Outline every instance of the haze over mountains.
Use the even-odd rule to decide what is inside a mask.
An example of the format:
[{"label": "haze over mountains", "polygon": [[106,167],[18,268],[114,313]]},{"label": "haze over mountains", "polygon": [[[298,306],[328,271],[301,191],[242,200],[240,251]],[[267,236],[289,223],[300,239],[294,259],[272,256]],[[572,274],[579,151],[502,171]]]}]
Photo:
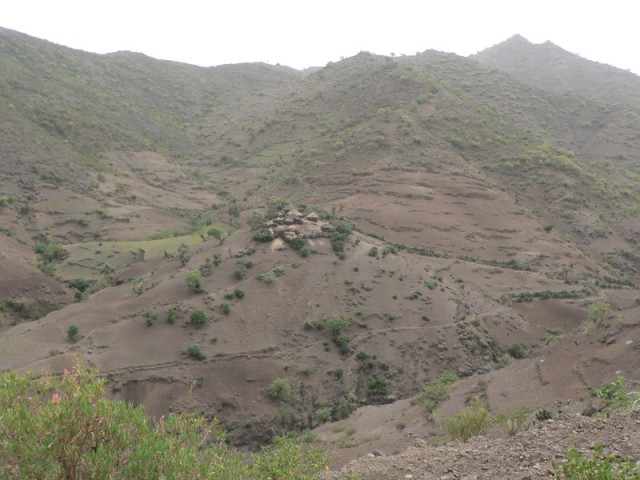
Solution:
[{"label": "haze over mountains", "polygon": [[[324,439],[341,447],[343,461],[376,446],[404,446],[414,441],[400,425],[410,425],[413,436],[441,433],[439,421],[477,395],[492,409],[533,403],[540,408],[569,400],[589,402],[590,389],[620,373],[633,378],[640,364],[637,353],[640,216],[640,77],[584,59],[549,43],[534,45],[517,36],[468,58],[434,51],[394,58],[363,53],[305,74],[285,67],[253,63],[206,68],[157,60],[135,53],[86,54],[0,28],[0,301],[0,369],[63,370],[77,354],[107,376],[110,395],[146,404],[153,415],[186,410],[220,418],[236,443],[251,446],[267,441],[274,431],[315,428],[328,419],[342,421],[319,429]],[[410,400],[446,370],[461,378],[439,412],[427,414]],[[276,379],[286,379],[293,389],[286,397],[268,393]],[[201,271],[201,288],[190,288],[185,280],[191,271]],[[205,325],[194,325],[191,314],[198,309],[206,315]],[[71,342],[68,327],[78,326],[79,340]],[[197,346],[205,359],[184,355]]]},{"label": "haze over mountains", "polygon": [[549,41],[539,45],[533,44],[521,36],[516,35],[502,43],[470,56],[485,65],[497,68],[531,86],[556,93],[572,93],[607,102],[629,103],[638,106],[640,102],[638,95],[638,75],[604,64],[587,60],[565,50]]}]

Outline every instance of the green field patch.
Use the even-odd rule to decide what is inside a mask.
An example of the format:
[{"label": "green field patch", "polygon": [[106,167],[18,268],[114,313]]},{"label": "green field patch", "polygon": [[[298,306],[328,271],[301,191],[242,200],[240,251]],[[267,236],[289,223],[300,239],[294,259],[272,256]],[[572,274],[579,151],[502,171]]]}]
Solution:
[{"label": "green field patch", "polygon": [[56,274],[64,281],[76,278],[98,279],[102,274],[104,264],[110,265],[116,272],[143,258],[148,260],[164,255],[165,251],[172,253],[177,251],[178,247],[182,244],[189,246],[202,243],[202,239],[198,233],[154,240],[102,242],[101,246],[99,242],[90,242],[66,245],[65,249],[69,252],[69,257],[56,267]]}]

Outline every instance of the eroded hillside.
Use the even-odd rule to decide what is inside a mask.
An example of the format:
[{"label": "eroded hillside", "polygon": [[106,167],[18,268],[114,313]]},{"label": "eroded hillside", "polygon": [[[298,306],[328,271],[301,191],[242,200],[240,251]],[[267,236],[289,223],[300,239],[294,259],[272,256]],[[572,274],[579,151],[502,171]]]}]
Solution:
[{"label": "eroded hillside", "polygon": [[[2,236],[0,368],[62,371],[78,355],[106,375],[112,396],[146,404],[154,415],[186,410],[220,418],[238,445],[265,443],[275,431],[311,429],[334,419],[350,425],[367,418],[355,440],[342,446],[351,457],[378,442],[411,443],[411,437],[394,425],[403,422],[424,436],[439,432],[439,423],[410,401],[429,382],[450,371],[460,378],[441,412],[454,413],[469,396],[480,395],[489,407],[502,408],[588,397],[591,388],[617,373],[633,376],[638,362],[628,351],[636,337],[638,259],[636,252],[640,178],[634,170],[640,155],[636,107],[546,92],[466,58],[429,51],[414,57],[386,58],[364,53],[304,75],[288,69],[263,65],[239,65],[202,69],[125,53],[103,56],[82,53],[2,30],[1,137],[0,219]],[[323,235],[264,234],[274,220],[296,210],[328,224]]]}]

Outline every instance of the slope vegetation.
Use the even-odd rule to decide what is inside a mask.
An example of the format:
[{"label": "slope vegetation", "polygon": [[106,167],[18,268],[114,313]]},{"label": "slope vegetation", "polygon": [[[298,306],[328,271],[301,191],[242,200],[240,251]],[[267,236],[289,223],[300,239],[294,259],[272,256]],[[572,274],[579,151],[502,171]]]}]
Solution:
[{"label": "slope vegetation", "polygon": [[251,446],[268,441],[274,432],[311,429],[331,420],[346,428],[360,421],[360,439],[348,442],[325,426],[326,441],[342,442],[347,457],[391,437],[401,445],[411,441],[394,423],[412,421],[422,436],[440,432],[438,422],[409,400],[444,373],[453,372],[459,379],[442,411],[453,414],[476,389],[490,408],[516,407],[529,400],[539,406],[582,397],[617,371],[631,376],[638,366],[628,351],[635,334],[640,261],[636,253],[640,199],[638,111],[633,102],[609,104],[597,99],[553,93],[473,60],[429,50],[413,57],[387,58],[364,53],[303,75],[289,69],[264,65],[236,65],[205,69],[124,53],[102,56],[75,51],[1,29],[0,122],[0,219],[3,261],[0,369],[64,370],[76,355],[98,367],[107,379],[111,395],[146,405],[153,415],[186,410],[220,418],[236,443]]}]

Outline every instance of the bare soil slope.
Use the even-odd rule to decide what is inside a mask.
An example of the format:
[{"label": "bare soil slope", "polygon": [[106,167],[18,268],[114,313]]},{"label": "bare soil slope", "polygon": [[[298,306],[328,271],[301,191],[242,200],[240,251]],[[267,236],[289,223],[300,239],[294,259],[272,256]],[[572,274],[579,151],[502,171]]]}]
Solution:
[{"label": "bare soil slope", "polygon": [[453,443],[437,446],[428,445],[422,440],[415,441],[413,446],[399,455],[366,458],[349,464],[338,473],[333,474],[330,478],[346,478],[350,474],[361,480],[393,480],[401,478],[421,480],[442,479],[456,479],[481,480],[499,478],[541,480],[551,478],[554,473],[553,462],[560,464],[566,457],[567,452],[572,446],[586,457],[591,458],[595,445],[606,445],[606,453],[636,460],[640,442],[638,431],[640,424],[640,416],[637,411],[632,414],[603,419],[566,415],[562,420],[538,423],[530,430],[515,437],[501,438],[488,438],[482,437],[471,439],[467,444]]},{"label": "bare soil slope", "polygon": [[[0,195],[2,318],[0,341],[0,369],[63,371],[77,355],[103,372],[113,396],[146,404],[153,415],[186,410],[220,418],[236,444],[255,447],[279,431],[319,429],[325,440],[342,446],[341,463],[373,446],[411,443],[410,431],[419,436],[441,433],[439,421],[478,395],[491,409],[589,398],[590,389],[620,372],[631,377],[638,367],[634,353],[640,260],[636,252],[640,206],[640,138],[633,104],[612,105],[545,92],[468,59],[433,51],[397,60],[364,53],[305,75],[275,66],[243,65],[202,69],[125,53],[103,57],[74,51],[2,30],[1,129]],[[428,418],[410,399],[446,370],[461,378],[438,413]],[[300,236],[303,221],[301,217],[315,212],[317,235]],[[268,393],[273,380],[289,383],[290,392]],[[201,271],[200,286],[189,288],[187,277]],[[194,326],[192,314],[200,309],[207,319]],[[357,428],[355,436],[346,439],[340,428]],[[79,328],[77,342],[67,336],[71,325]]]}]

